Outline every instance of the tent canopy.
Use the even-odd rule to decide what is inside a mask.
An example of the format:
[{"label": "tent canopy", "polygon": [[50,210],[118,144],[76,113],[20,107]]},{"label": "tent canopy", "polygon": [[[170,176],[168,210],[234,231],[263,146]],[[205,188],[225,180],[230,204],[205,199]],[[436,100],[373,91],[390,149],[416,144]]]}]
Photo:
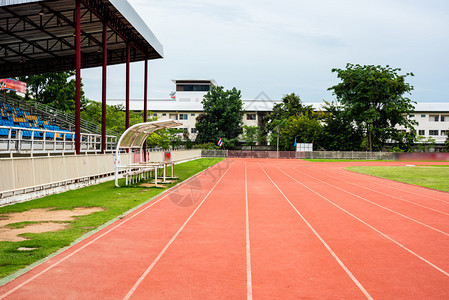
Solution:
[{"label": "tent canopy", "polygon": [[157,130],[181,126],[182,124],[177,122],[173,120],[162,120],[160,121],[155,121],[143,123],[136,124],[128,128],[121,136],[117,145],[117,152],[121,148],[125,149],[134,148],[142,148],[144,143],[148,137],[150,135]]}]

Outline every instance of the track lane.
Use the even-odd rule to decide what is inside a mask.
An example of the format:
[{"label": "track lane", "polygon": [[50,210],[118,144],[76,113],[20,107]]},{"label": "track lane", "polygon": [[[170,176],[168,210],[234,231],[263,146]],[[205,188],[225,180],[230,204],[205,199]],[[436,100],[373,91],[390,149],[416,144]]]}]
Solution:
[{"label": "track lane", "polygon": [[222,180],[210,194],[208,198],[193,216],[157,263],[142,280],[130,296],[129,299],[211,299],[215,298],[230,299],[244,299],[247,294],[246,276],[245,215],[245,206],[244,163],[240,162],[233,165]]},{"label": "track lane", "polygon": [[[194,211],[198,204],[193,201],[191,206],[179,206],[179,199],[190,199],[194,188],[196,197],[203,197],[223,173],[223,162],[181,184],[176,188],[167,192],[116,222],[110,225],[16,279],[0,287],[0,298],[23,299],[34,299],[38,295],[45,299],[96,298],[121,299],[144,271],[148,264],[146,262],[153,260],[190,214]],[[197,189],[199,184],[203,189],[199,194]]]},{"label": "track lane", "polygon": [[[292,184],[292,179],[272,165],[267,171],[279,187],[292,202],[298,210],[302,212],[323,238],[367,289],[374,298],[401,298],[408,299],[441,298],[449,294],[449,278],[444,274],[417,256],[409,249],[402,247],[396,242],[354,216],[338,208],[329,202],[334,200],[343,201],[348,196],[334,190],[328,198],[314,191],[319,185],[309,178],[300,178],[297,185]],[[439,252],[446,254],[445,248],[439,248]],[[390,224],[393,228],[396,224]]]},{"label": "track lane", "polygon": [[[408,207],[409,210],[413,208],[418,211],[422,211],[426,213],[427,221],[435,221],[430,223],[438,228],[430,226],[426,223],[409,217],[401,213],[377,205],[376,203],[346,191],[347,184],[339,183],[337,187],[334,182],[330,183],[325,181],[327,176],[314,174],[312,175],[302,172],[294,168],[290,176],[296,171],[298,177],[310,179],[310,186],[314,188],[320,194],[330,199],[336,204],[365,221],[387,235],[447,272],[449,271],[449,261],[446,252],[441,250],[449,247],[449,236],[448,232],[442,231],[449,222],[449,216],[446,216],[425,210],[416,206]],[[343,198],[333,197],[336,192],[342,193]],[[436,216],[428,216],[432,213]],[[421,243],[424,239],[427,243]],[[424,218],[421,213],[421,219],[426,219]],[[404,206],[408,206],[405,202]]]},{"label": "track lane", "polygon": [[257,160],[249,162],[247,170],[249,184],[248,191],[251,250],[251,256],[253,295],[255,299],[323,299],[327,298],[340,299],[367,299],[363,293],[328,250],[307,225],[295,212],[264,173]]}]

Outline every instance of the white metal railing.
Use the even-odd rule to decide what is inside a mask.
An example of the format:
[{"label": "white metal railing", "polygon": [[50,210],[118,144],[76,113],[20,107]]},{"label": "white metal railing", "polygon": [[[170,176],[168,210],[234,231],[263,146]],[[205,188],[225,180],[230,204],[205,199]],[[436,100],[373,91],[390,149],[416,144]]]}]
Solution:
[{"label": "white metal railing", "polygon": [[[75,132],[35,129],[31,128],[13,127],[0,126],[0,152],[13,152],[26,153],[53,152],[58,153],[71,152],[75,151]],[[94,134],[80,133],[80,146],[81,152],[97,152],[101,151],[101,135]],[[114,150],[117,142],[115,136],[106,136],[106,152],[110,152]]]}]

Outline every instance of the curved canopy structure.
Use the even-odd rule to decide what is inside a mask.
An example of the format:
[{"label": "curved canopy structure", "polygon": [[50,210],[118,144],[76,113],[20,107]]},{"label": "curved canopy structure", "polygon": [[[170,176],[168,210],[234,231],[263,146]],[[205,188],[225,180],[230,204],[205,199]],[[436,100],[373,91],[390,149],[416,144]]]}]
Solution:
[{"label": "curved canopy structure", "polygon": [[120,148],[124,149],[137,148],[142,148],[144,143],[148,137],[150,135],[157,130],[162,129],[176,127],[183,124],[177,122],[173,120],[162,120],[160,121],[155,121],[143,123],[136,124],[130,127],[124,132],[120,138],[116,148],[118,153]]}]

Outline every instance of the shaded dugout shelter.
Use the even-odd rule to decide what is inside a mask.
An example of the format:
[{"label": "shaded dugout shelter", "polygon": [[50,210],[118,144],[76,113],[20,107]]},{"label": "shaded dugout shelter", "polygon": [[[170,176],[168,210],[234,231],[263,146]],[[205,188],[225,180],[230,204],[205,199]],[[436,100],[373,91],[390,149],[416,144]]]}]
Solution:
[{"label": "shaded dugout shelter", "polygon": [[[144,76],[144,123],[147,119],[147,98],[148,60],[163,58],[163,47],[141,18],[126,0],[0,0],[0,78],[13,77],[71,70],[76,70],[76,114],[75,135],[76,153],[80,154],[80,68],[85,68],[102,66],[102,88],[103,124],[106,122],[106,66],[126,63],[126,73],[124,80],[126,84],[126,127],[129,128],[129,62],[145,61]],[[104,152],[106,131],[103,125],[102,138],[102,149]]]},{"label": "shaded dugout shelter", "polygon": [[[160,129],[163,129],[181,126],[182,124],[173,120],[161,120],[159,121],[155,121],[136,124],[130,127],[123,133],[118,142],[115,154],[115,162],[116,166],[115,177],[115,184],[118,188],[118,174],[120,162],[120,149],[139,149],[140,154],[142,155],[147,138],[154,132]],[[139,164],[134,165],[135,168],[141,167],[145,168],[149,165],[144,163],[144,164],[139,166]]]}]

